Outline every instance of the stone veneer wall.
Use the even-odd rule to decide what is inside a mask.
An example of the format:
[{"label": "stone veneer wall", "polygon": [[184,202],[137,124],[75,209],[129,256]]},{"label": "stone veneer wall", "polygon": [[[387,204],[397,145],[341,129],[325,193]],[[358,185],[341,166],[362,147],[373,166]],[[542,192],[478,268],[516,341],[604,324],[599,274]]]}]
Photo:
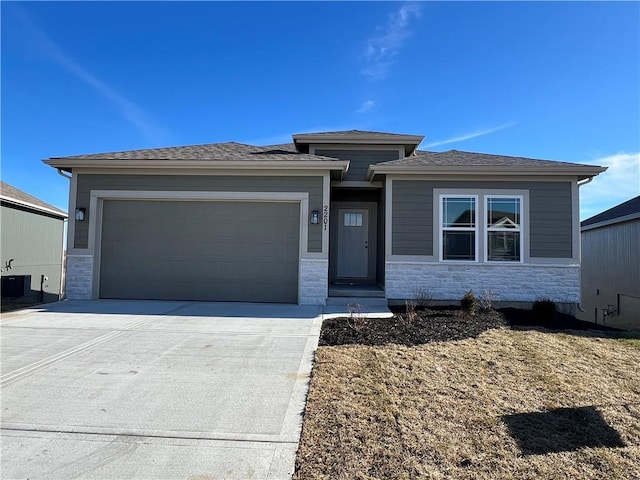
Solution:
[{"label": "stone veneer wall", "polygon": [[[328,294],[328,259],[300,259],[300,293],[299,298],[300,304],[324,305]],[[83,300],[92,299],[93,263],[93,255],[68,255],[66,271],[66,299]]]},{"label": "stone veneer wall", "polygon": [[300,260],[300,289],[299,300],[300,304],[324,305],[328,295],[328,259],[303,259]]},{"label": "stone veneer wall", "polygon": [[387,299],[412,299],[416,297],[416,290],[421,289],[435,300],[452,300],[457,302],[471,288],[479,297],[488,291],[494,295],[496,301],[507,302],[531,302],[541,298],[548,298],[559,303],[574,304],[580,302],[580,268],[575,266],[523,265],[454,265],[448,264],[387,261],[385,283]]},{"label": "stone veneer wall", "polygon": [[84,300],[92,298],[93,264],[93,255],[67,255],[65,290],[67,299]]}]

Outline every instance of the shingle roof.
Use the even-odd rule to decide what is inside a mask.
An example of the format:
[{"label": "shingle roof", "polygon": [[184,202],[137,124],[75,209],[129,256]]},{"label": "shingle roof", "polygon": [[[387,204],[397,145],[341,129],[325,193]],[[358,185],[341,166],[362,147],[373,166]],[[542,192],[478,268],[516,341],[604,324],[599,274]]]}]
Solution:
[{"label": "shingle roof", "polygon": [[224,161],[335,161],[334,158],[299,153],[292,149],[277,145],[262,147],[233,142],[160,148],[114,152],[51,158],[57,160],[61,159],[96,160],[198,160]]},{"label": "shingle roof", "polygon": [[281,150],[296,153],[297,151],[296,147],[294,143],[285,143],[283,144],[267,145],[263,145],[261,148]]},{"label": "shingle roof", "polygon": [[49,211],[47,212],[57,214],[62,217],[66,217],[67,213],[19,189],[0,180],[0,194],[3,200],[13,201],[14,202],[21,205],[34,208],[38,210]]},{"label": "shingle roof", "polygon": [[635,214],[640,214],[640,195],[589,218],[581,222],[581,226],[583,227],[600,223]]},{"label": "shingle roof", "polygon": [[412,137],[414,136],[422,138],[422,136],[404,134],[357,130],[346,130],[344,131],[318,132],[312,133],[304,133],[294,134],[293,137],[300,136],[308,137],[311,136],[319,138],[328,137],[336,137],[340,136],[347,137],[369,137],[373,136],[380,137],[387,137],[391,139],[397,139],[400,137]]},{"label": "shingle roof", "polygon": [[565,162],[499,155],[450,150],[445,152],[434,152],[418,151],[417,155],[380,163],[377,165],[394,166],[442,166],[446,167],[457,166],[465,167],[476,166],[542,166],[579,166],[580,164]]}]

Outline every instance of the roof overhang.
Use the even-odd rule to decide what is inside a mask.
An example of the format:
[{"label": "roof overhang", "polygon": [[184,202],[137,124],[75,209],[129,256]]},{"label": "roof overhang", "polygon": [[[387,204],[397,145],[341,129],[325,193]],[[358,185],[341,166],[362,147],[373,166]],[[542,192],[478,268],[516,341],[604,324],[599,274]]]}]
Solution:
[{"label": "roof overhang", "polygon": [[294,134],[292,137],[297,149],[300,151],[299,145],[320,144],[338,144],[361,145],[403,145],[405,148],[405,156],[413,155],[413,153],[424,138],[424,136],[408,135],[395,134],[391,136],[384,134],[360,134],[351,136],[343,134],[330,135],[324,134],[320,135],[316,134]]},{"label": "roof overhang", "polygon": [[582,232],[604,227],[617,224],[636,220],[640,220],[640,212],[630,214],[594,223],[587,225],[581,225],[581,230]]},{"label": "roof overhang", "polygon": [[252,170],[295,170],[336,171],[344,173],[348,170],[349,162],[345,160],[311,161],[243,161],[223,160],[219,161],[205,160],[166,160],[156,159],[142,160],[120,159],[91,159],[79,157],[68,157],[64,158],[53,158],[42,161],[46,164],[64,171],[72,172],[74,168],[125,169],[145,169],[216,170],[237,170],[241,171]]},{"label": "roof overhang", "polygon": [[63,212],[27,202],[3,195],[0,194],[0,201],[3,203],[9,204],[35,211],[39,212],[62,219],[68,218],[68,214]]},{"label": "roof overhang", "polygon": [[386,165],[378,164],[369,166],[368,173],[368,178],[371,182],[378,175],[448,175],[501,176],[512,175],[543,176],[566,176],[577,177],[578,181],[594,177],[608,169],[607,167],[580,165],[538,166],[429,166]]}]

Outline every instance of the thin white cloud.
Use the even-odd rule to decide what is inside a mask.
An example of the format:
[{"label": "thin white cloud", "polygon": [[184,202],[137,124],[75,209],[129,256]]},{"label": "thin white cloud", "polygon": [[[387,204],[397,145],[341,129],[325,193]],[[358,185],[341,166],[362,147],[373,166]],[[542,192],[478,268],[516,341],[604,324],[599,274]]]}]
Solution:
[{"label": "thin white cloud", "polygon": [[640,152],[638,153],[621,153],[596,159],[585,163],[608,167],[608,170],[594,178],[592,182],[580,187],[580,216],[582,220],[602,212],[640,194]]},{"label": "thin white cloud", "polygon": [[24,10],[20,9],[17,13],[39,49],[45,53],[49,59],[91,87],[115,108],[118,112],[124,118],[149,140],[155,141],[163,136],[164,132],[152,123],[144,112],[137,106],[80,65],[37,25]]},{"label": "thin white cloud", "polygon": [[420,16],[421,12],[421,7],[417,4],[404,4],[398,10],[391,13],[386,24],[376,28],[376,32],[372,37],[368,39],[364,55],[364,59],[366,64],[362,71],[363,74],[374,79],[382,79],[386,76],[393,62],[393,58],[397,55],[400,49],[411,32],[408,28],[411,20]]},{"label": "thin white cloud", "polygon": [[375,106],[375,102],[372,100],[366,100],[360,107],[356,112],[359,113],[365,113],[371,111]]},{"label": "thin white cloud", "polygon": [[442,145],[454,143],[478,137],[499,131],[509,127],[515,125],[516,122],[508,122],[498,126],[487,129],[479,130],[466,134],[461,135],[444,140],[432,142],[423,146],[425,148],[429,148]]}]

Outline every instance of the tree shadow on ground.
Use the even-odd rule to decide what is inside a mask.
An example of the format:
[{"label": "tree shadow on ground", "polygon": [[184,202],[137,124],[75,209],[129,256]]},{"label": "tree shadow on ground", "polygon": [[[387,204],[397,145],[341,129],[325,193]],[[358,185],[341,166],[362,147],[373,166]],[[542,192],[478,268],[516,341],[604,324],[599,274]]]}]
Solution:
[{"label": "tree shadow on ground", "polygon": [[501,418],[509,429],[511,436],[515,439],[524,455],[534,455],[575,451],[584,448],[596,448],[600,447],[615,448],[626,447],[618,432],[608,424],[599,411],[593,406],[573,408],[559,408],[544,412],[521,413],[512,415],[506,415]]},{"label": "tree shadow on ground", "polygon": [[571,315],[559,312],[557,312],[549,318],[541,318],[536,316],[535,312],[528,310],[512,308],[504,308],[499,310],[502,315],[511,328],[517,330],[537,330],[544,331],[548,333],[561,333],[579,336],[607,338],[630,339],[640,340],[640,331],[624,330],[587,321],[580,320]]}]

